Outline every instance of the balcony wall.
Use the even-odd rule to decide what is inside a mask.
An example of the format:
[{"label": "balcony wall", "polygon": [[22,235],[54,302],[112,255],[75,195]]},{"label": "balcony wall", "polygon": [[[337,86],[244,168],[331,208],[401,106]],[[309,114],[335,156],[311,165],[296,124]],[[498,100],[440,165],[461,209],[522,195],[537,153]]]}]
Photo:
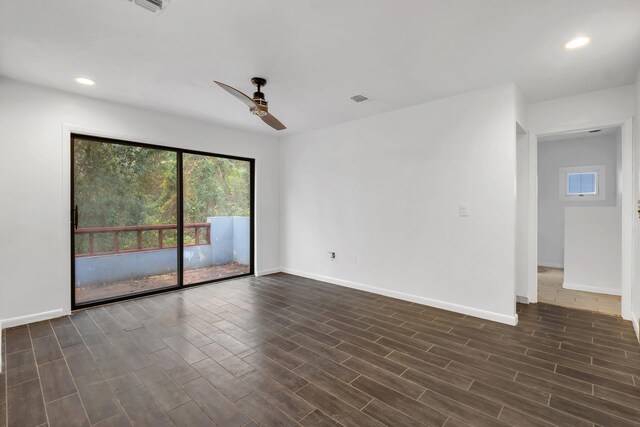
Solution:
[{"label": "balcony wall", "polygon": [[[177,252],[176,248],[162,249],[84,257],[76,259],[75,283],[78,287],[136,279],[175,272],[177,268]],[[203,245],[184,247],[184,270],[203,268],[235,262],[246,265],[250,264],[250,217],[209,217],[206,221],[211,223],[211,243]]]}]

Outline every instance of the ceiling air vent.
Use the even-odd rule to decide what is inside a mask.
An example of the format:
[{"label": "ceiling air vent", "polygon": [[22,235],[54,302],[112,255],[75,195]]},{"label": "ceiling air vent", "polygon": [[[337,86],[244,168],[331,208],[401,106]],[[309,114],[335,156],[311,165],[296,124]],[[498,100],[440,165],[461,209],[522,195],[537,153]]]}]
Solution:
[{"label": "ceiling air vent", "polygon": [[158,12],[162,10],[167,7],[171,0],[132,0],[138,5],[152,12]]},{"label": "ceiling air vent", "polygon": [[365,96],[361,95],[356,95],[349,98],[351,99],[355,102],[360,103],[360,102],[369,101],[370,99]]}]

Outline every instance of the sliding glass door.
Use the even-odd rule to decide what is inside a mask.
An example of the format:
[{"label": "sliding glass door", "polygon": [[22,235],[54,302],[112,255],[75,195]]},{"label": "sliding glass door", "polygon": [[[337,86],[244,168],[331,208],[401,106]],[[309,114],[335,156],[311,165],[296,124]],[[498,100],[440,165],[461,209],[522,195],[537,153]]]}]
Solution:
[{"label": "sliding glass door", "polygon": [[253,161],[210,154],[78,135],[71,135],[72,181],[71,231],[72,253],[72,304],[75,308],[197,284],[253,273]]},{"label": "sliding glass door", "polygon": [[183,161],[184,202],[183,206],[184,228],[184,284],[189,285],[249,273],[251,261],[251,161],[224,158],[208,155],[184,153]]}]

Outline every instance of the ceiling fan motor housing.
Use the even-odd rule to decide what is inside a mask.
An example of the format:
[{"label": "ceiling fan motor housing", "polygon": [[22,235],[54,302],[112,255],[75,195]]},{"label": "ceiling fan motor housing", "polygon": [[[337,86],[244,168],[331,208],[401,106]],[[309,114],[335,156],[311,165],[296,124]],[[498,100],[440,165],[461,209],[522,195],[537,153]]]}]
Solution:
[{"label": "ceiling fan motor housing", "polygon": [[253,93],[253,101],[257,104],[258,108],[252,109],[252,113],[255,115],[262,116],[266,115],[268,111],[268,103],[265,99],[264,93],[260,89],[268,83],[265,78],[255,77],[250,80],[257,88],[257,91]]}]

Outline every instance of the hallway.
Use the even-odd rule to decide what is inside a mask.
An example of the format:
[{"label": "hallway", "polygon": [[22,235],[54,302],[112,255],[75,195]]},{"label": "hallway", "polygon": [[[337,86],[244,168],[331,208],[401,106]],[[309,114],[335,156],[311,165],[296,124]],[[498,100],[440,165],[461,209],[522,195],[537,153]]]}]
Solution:
[{"label": "hallway", "polygon": [[621,316],[621,297],[619,296],[600,294],[580,291],[565,289],[562,286],[564,274],[564,270],[560,269],[544,267],[538,267],[538,301],[541,303],[547,303],[566,307],[593,311],[611,315]]}]

